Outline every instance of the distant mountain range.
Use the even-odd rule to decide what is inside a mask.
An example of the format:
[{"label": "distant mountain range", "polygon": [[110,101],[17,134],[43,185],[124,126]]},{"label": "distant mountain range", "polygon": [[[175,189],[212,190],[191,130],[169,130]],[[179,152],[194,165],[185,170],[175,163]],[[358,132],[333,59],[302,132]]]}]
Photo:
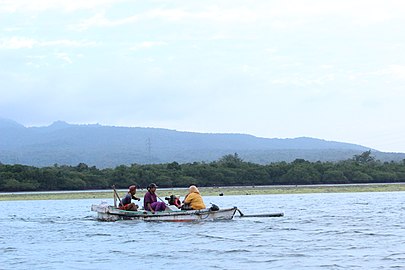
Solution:
[{"label": "distant mountain range", "polygon": [[384,161],[399,161],[405,159],[405,153],[386,153],[377,151],[361,145],[304,137],[287,139],[269,138],[262,138],[244,134],[216,134],[186,132],[157,128],[127,127],[102,126],[97,124],[93,125],[75,125],[60,121],[55,122],[49,126],[41,127],[26,127],[12,120],[0,118],[0,162],[4,164],[21,164],[41,167],[55,164],[64,165],[76,165],[83,163],[100,168],[113,167],[120,165],[176,162],[180,163],[207,162],[217,160],[225,155],[236,153],[245,161],[263,164],[280,161],[290,162],[298,158],[310,161],[336,161],[348,159],[365,151],[372,150],[372,154],[378,159]]}]

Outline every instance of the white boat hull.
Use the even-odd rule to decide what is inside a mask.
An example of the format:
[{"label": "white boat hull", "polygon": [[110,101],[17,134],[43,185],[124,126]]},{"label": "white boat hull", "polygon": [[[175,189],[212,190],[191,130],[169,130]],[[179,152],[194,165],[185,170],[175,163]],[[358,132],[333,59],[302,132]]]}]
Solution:
[{"label": "white boat hull", "polygon": [[151,212],[141,211],[129,211],[121,210],[109,205],[105,204],[101,204],[97,205],[92,205],[91,210],[97,212],[97,219],[104,221],[131,220],[156,221],[188,222],[189,221],[207,221],[226,220],[230,220],[234,217],[237,207],[229,208],[225,209],[221,209],[217,211],[213,211],[209,209],[195,210],[185,210],[169,211],[157,212],[153,215]]}]

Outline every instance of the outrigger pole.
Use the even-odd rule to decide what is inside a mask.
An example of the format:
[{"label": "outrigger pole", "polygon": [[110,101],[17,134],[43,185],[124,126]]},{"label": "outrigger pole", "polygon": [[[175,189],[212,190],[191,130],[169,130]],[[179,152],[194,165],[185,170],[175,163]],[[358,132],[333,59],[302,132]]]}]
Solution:
[{"label": "outrigger pole", "polygon": [[236,210],[239,212],[240,216],[239,216],[240,218],[245,217],[280,217],[284,216],[284,213],[274,213],[258,214],[247,214],[247,215],[242,213],[240,209],[237,208]]}]

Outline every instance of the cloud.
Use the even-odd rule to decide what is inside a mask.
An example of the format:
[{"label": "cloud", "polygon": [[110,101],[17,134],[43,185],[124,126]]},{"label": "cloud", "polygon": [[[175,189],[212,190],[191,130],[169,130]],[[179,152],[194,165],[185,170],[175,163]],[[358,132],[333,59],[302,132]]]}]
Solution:
[{"label": "cloud", "polygon": [[224,22],[233,23],[238,22],[240,23],[253,22],[260,18],[263,14],[254,10],[247,8],[222,8],[218,6],[211,6],[207,7],[205,11],[192,12],[184,9],[159,9],[153,10],[145,14],[145,18],[153,19],[158,18],[165,19],[169,21],[190,20],[203,20],[215,22]]},{"label": "cloud", "polygon": [[139,16],[132,16],[120,19],[114,20],[107,19],[104,12],[101,12],[89,18],[84,20],[78,24],[69,26],[68,28],[74,30],[83,31],[93,27],[112,27],[124,25],[133,23],[139,20]]},{"label": "cloud", "polygon": [[67,53],[57,53],[55,54],[56,58],[60,59],[69,64],[72,64],[73,62],[70,57],[69,57]]},{"label": "cloud", "polygon": [[365,118],[371,133],[385,123],[391,123],[395,127],[401,122],[405,64],[402,55],[405,2],[397,0],[345,0],[335,1],[313,0],[270,1],[264,0],[229,0],[213,1],[151,0],[0,0],[0,52],[1,112],[11,115],[19,112],[28,116],[23,122],[61,119],[69,121],[108,121],[115,123],[154,126],[192,130],[242,131],[250,133],[255,130],[264,136],[284,133],[299,136],[323,132],[325,122],[330,130],[329,136],[334,136],[334,125],[341,123],[341,140],[352,133],[359,137],[354,128]]},{"label": "cloud", "polygon": [[373,74],[380,75],[386,75],[391,76],[397,79],[405,80],[405,66],[403,65],[389,65],[389,66],[385,68],[373,73]]},{"label": "cloud", "polygon": [[39,42],[39,46],[44,47],[52,46],[69,47],[94,47],[98,45],[99,45],[99,43],[92,41],[83,40],[79,41],[75,40],[69,40],[64,39],[60,40],[56,40]]},{"label": "cloud", "polygon": [[18,37],[10,37],[12,38],[0,39],[0,49],[16,49],[27,48],[31,48],[38,43],[36,40],[30,38]]},{"label": "cloud", "polygon": [[99,7],[107,7],[113,3],[122,2],[118,0],[69,0],[37,0],[33,1],[29,0],[2,0],[0,3],[0,12],[17,13],[36,12],[40,12],[54,9],[59,10],[63,10],[69,12],[86,9],[86,10],[90,10]]},{"label": "cloud", "polygon": [[135,45],[130,48],[130,50],[134,50],[147,49],[153,47],[162,46],[167,45],[167,43],[162,41],[146,41]]},{"label": "cloud", "polygon": [[[405,11],[405,5],[402,1],[388,0],[383,2],[374,0],[368,1],[363,0],[353,1],[346,0],[336,1],[322,1],[318,0],[298,1],[264,1],[254,0],[248,7],[239,3],[233,4],[229,1],[204,1],[204,4],[194,1],[181,2],[174,7],[162,8],[159,1],[153,2],[145,8],[145,5],[140,5],[138,1],[90,0],[73,0],[69,1],[59,0],[38,0],[34,1],[24,0],[5,0],[0,3],[0,13],[32,13],[49,11],[72,12],[80,10],[87,11],[80,16],[89,16],[76,23],[70,23],[69,30],[84,31],[96,27],[116,27],[133,24],[138,22],[162,20],[171,23],[178,22],[216,24],[219,29],[226,26],[234,27],[238,25],[253,27],[264,27],[279,30],[289,30],[298,29],[308,25],[323,23],[331,18],[335,18],[345,24],[365,26],[402,18]],[[111,12],[109,6],[119,6],[123,2],[133,9],[132,15],[127,16],[131,9],[119,18],[115,17],[120,13]]]},{"label": "cloud", "polygon": [[162,20],[170,22],[183,21],[206,21],[228,23],[245,23],[250,21],[254,21],[257,19],[257,15],[254,11],[243,9],[238,9],[222,10],[217,7],[212,7],[204,11],[194,12],[181,8],[173,9],[154,9],[143,11],[138,14],[114,20],[107,18],[104,11],[84,20],[78,24],[71,26],[70,29],[75,29],[81,31],[94,27],[113,27],[131,24],[141,21],[156,20]]},{"label": "cloud", "polygon": [[334,74],[327,74],[315,76],[311,77],[312,76],[308,76],[296,74],[297,75],[293,75],[284,77],[280,77],[271,81],[272,84],[277,85],[286,85],[303,87],[316,86],[321,86],[336,80],[336,75]]},{"label": "cloud", "polygon": [[70,40],[64,39],[58,40],[40,41],[35,39],[24,37],[10,37],[8,38],[4,38],[0,39],[0,49],[20,49],[38,47],[93,47],[98,45],[98,43],[90,41],[82,40],[81,41],[75,40]]},{"label": "cloud", "polygon": [[246,8],[222,8],[216,5],[210,6],[204,6],[198,11],[189,11],[193,8],[185,6],[178,8],[170,9],[154,8],[142,11],[134,15],[117,19],[109,19],[104,11],[96,14],[88,19],[83,20],[79,23],[70,27],[72,29],[76,29],[80,31],[86,30],[92,27],[111,27],[120,26],[142,21],[148,21],[161,20],[169,22],[177,22],[181,21],[214,23],[227,24],[238,24],[253,23],[261,19],[264,20],[269,17],[265,10]]}]

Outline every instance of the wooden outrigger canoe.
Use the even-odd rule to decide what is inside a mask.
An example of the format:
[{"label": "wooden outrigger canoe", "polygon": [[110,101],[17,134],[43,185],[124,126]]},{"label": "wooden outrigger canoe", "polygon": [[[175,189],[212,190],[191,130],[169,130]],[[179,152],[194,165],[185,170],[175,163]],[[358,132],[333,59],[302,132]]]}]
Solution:
[{"label": "wooden outrigger canoe", "polygon": [[108,205],[103,203],[98,205],[92,205],[91,210],[97,212],[97,219],[104,221],[131,220],[156,221],[169,221],[178,222],[201,221],[231,220],[235,214],[238,209],[236,207],[221,209],[214,211],[209,208],[200,210],[171,210],[168,208],[169,211],[155,212],[154,214],[150,212],[144,211],[131,211],[121,210],[113,206]]},{"label": "wooden outrigger canoe", "polygon": [[155,221],[189,222],[192,221],[207,221],[228,220],[232,220],[236,212],[238,212],[240,217],[280,217],[284,215],[283,213],[261,214],[253,214],[245,215],[236,207],[220,209],[216,206],[216,208],[213,207],[199,210],[181,210],[172,205],[168,205],[165,211],[153,213],[145,210],[137,211],[132,211],[122,210],[117,207],[117,199],[121,204],[121,200],[114,186],[112,185],[114,193],[114,206],[108,205],[105,201],[97,205],[92,205],[91,210],[97,213],[97,219],[103,221],[132,220]]},{"label": "wooden outrigger canoe", "polygon": [[245,217],[281,217],[285,214],[281,213],[259,214],[243,214],[237,207],[227,208],[216,210],[211,210],[210,208],[199,210],[181,210],[168,207],[169,211],[155,212],[155,214],[147,211],[130,211],[122,210],[104,203],[97,205],[92,205],[91,210],[97,212],[97,219],[103,221],[131,220],[154,221],[190,222],[197,221],[209,221],[232,220],[234,217],[236,212],[238,212],[240,218]]}]

